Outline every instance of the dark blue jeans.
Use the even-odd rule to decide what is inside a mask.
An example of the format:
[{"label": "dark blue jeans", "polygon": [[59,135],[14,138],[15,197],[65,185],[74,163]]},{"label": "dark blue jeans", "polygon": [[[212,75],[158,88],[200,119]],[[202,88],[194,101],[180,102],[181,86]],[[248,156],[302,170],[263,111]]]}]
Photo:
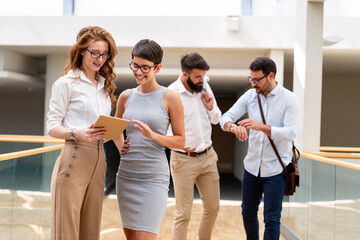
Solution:
[{"label": "dark blue jeans", "polygon": [[265,225],[264,240],[278,240],[280,236],[280,220],[282,208],[282,203],[286,185],[284,172],[280,174],[270,177],[263,177],[255,176],[244,170],[244,174],[242,186],[242,213],[244,226],[248,240],[259,240],[258,207],[263,194],[264,194],[264,221]]}]

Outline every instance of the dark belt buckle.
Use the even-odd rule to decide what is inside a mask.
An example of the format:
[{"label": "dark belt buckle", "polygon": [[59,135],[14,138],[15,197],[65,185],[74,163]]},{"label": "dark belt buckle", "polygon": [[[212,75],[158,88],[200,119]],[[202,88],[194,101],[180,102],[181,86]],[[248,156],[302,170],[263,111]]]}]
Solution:
[{"label": "dark belt buckle", "polygon": [[194,152],[188,152],[186,153],[188,157],[189,156],[193,157],[198,156],[198,153]]},{"label": "dark belt buckle", "polygon": [[184,154],[191,157],[196,157],[208,152],[211,148],[213,146],[210,146],[210,147],[206,149],[201,152],[178,152]]}]

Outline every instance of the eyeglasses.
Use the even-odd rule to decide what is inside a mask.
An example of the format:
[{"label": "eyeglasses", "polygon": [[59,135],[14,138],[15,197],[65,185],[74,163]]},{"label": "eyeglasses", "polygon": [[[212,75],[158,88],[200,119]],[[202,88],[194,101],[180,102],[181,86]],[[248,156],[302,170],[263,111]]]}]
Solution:
[{"label": "eyeglasses", "polygon": [[158,65],[156,64],[155,64],[152,66],[143,65],[141,66],[138,65],[133,62],[132,61],[129,65],[131,70],[136,72],[136,70],[137,72],[139,68],[140,69],[142,73],[146,73],[150,72],[150,71],[152,67],[156,67]]},{"label": "eyeglasses", "polygon": [[265,74],[264,76],[258,79],[252,79],[249,75],[248,78],[249,82],[252,83],[258,84],[262,79],[268,76],[268,74]]},{"label": "eyeglasses", "polygon": [[99,58],[100,56],[104,59],[108,59],[112,56],[111,55],[110,53],[105,53],[101,54],[97,52],[93,52],[86,48],[86,50],[90,53],[93,58]]}]

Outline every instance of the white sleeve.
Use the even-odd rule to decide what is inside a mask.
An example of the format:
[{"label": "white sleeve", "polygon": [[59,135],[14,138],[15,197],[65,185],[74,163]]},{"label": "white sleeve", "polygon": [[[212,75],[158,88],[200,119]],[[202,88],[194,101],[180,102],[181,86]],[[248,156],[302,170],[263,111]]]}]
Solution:
[{"label": "white sleeve", "polygon": [[221,116],[222,113],[217,104],[216,99],[211,89],[209,84],[207,82],[206,84],[206,91],[207,91],[212,95],[214,99],[213,103],[213,107],[212,110],[208,111],[208,112],[210,119],[211,123],[214,125],[218,124],[220,120]]},{"label": "white sleeve", "polygon": [[48,133],[54,128],[58,126],[63,124],[63,123],[70,100],[70,91],[69,86],[71,86],[62,80],[67,80],[65,79],[59,79],[53,84],[52,89],[52,93],[49,105],[49,111],[47,115],[47,117],[46,128]]}]

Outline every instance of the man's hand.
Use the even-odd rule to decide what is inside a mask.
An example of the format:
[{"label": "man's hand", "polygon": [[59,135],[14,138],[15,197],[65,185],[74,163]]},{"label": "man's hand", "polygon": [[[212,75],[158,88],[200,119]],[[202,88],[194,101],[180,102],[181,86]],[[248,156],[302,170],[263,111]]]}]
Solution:
[{"label": "man's hand", "polygon": [[214,97],[208,92],[204,92],[203,94],[202,92],[201,99],[206,108],[210,111],[213,109]]},{"label": "man's hand", "polygon": [[243,126],[246,130],[250,129],[258,131],[261,131],[270,137],[271,137],[271,126],[259,123],[252,119],[248,118],[249,119],[245,119],[239,122],[239,126]]},{"label": "man's hand", "polygon": [[243,126],[244,127],[248,130],[248,129],[252,129],[257,131],[261,131],[262,129],[262,125],[264,124],[261,124],[252,119],[248,118],[249,119],[245,119],[239,122],[239,126]]},{"label": "man's hand", "polygon": [[236,139],[237,137],[239,141],[246,141],[248,139],[248,135],[246,130],[245,127],[241,126],[231,126],[230,128],[230,132],[236,135]]},{"label": "man's hand", "polygon": [[185,152],[190,152],[188,153],[193,152],[196,150],[197,146],[193,147],[189,147],[185,146],[184,149]]}]

